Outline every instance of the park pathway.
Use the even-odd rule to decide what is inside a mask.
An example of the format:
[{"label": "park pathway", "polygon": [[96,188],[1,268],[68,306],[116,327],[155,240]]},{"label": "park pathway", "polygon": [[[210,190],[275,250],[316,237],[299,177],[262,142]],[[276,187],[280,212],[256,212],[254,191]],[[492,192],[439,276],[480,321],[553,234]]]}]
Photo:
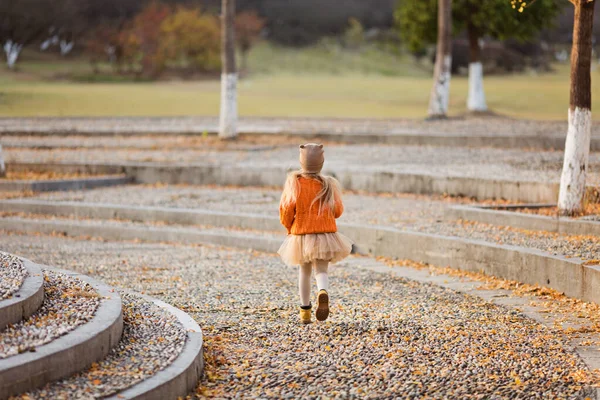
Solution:
[{"label": "park pathway", "polygon": [[437,286],[425,284],[359,268],[362,259],[352,259],[352,266],[341,264],[332,271],[332,313],[328,322],[302,326],[297,323],[296,270],[283,266],[278,258],[270,254],[201,246],[185,246],[78,240],[58,237],[7,235],[0,241],[2,249],[45,263],[90,274],[112,285],[134,289],[162,299],[190,313],[202,327],[205,335],[206,374],[196,390],[196,398],[422,398],[532,398],[586,398],[581,381],[586,376],[584,364],[569,351],[569,346],[558,332],[527,318],[519,312]]}]

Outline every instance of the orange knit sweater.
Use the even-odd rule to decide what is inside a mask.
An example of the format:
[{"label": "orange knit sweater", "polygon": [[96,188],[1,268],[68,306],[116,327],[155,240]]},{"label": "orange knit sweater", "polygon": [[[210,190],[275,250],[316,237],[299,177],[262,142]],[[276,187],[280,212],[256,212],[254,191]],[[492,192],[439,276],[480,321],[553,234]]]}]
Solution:
[{"label": "orange knit sweater", "polygon": [[343,205],[341,199],[336,199],[333,212],[327,208],[319,215],[319,206],[318,202],[311,204],[322,187],[321,183],[316,180],[302,177],[300,177],[300,191],[297,200],[286,205],[280,205],[280,220],[282,224],[287,230],[289,234],[299,235],[317,233],[330,233],[337,232],[337,226],[335,220],[341,216],[343,212]]}]

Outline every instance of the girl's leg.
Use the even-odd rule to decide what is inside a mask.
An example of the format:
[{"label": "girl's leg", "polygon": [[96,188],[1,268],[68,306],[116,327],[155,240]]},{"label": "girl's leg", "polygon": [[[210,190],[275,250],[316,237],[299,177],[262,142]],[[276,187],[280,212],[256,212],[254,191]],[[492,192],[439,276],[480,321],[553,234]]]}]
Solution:
[{"label": "girl's leg", "polygon": [[316,279],[318,290],[322,290],[329,291],[328,268],[329,262],[324,260],[318,260],[315,262],[316,272]]},{"label": "girl's leg", "polygon": [[308,263],[309,264],[303,264],[299,266],[299,292],[300,296],[301,306],[308,307],[310,304],[310,292],[312,269],[312,264]]},{"label": "girl's leg", "polygon": [[315,263],[316,275],[316,279],[319,292],[317,296],[317,304],[316,317],[318,321],[324,321],[328,318],[329,312],[329,296],[328,291],[329,287],[328,274],[328,267],[329,261],[317,260]]}]

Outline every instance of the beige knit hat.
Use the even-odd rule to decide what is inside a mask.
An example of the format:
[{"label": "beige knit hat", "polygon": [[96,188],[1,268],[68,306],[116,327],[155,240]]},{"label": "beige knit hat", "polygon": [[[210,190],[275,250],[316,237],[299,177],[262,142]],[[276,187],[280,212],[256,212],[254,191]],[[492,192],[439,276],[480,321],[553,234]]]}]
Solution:
[{"label": "beige knit hat", "polygon": [[299,159],[303,172],[312,173],[319,173],[323,167],[324,161],[324,152],[322,144],[308,143],[306,144],[300,145],[300,152]]}]

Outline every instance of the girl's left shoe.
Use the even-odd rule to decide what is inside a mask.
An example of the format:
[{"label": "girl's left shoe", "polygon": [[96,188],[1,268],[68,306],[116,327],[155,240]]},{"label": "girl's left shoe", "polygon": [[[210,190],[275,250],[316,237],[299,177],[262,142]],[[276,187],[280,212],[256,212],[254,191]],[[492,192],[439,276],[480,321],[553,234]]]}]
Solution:
[{"label": "girl's left shoe", "polygon": [[329,314],[329,298],[327,290],[320,290],[317,296],[317,302],[316,319],[319,321],[324,321],[328,318]]}]

